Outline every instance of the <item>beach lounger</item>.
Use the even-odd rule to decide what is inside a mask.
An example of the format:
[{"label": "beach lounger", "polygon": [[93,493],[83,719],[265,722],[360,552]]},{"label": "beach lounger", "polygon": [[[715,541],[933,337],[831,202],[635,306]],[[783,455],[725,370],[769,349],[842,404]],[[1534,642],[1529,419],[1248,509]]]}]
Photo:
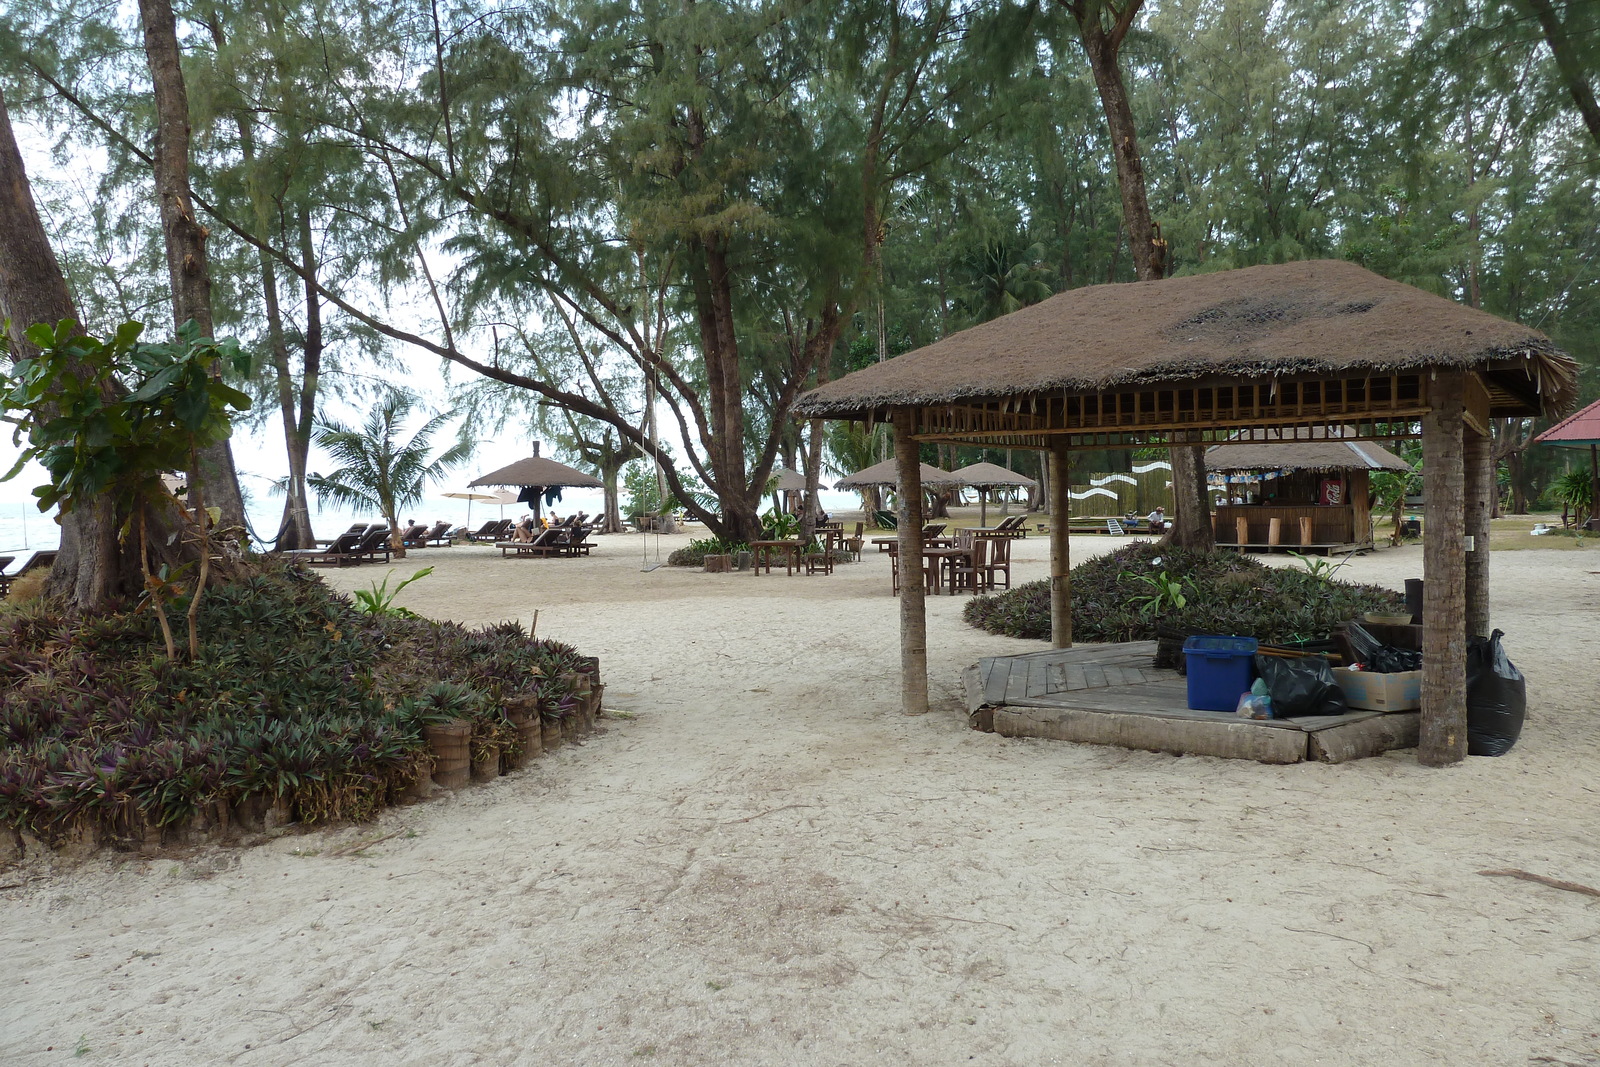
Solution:
[{"label": "beach lounger", "polygon": [[493,520],[484,524],[477,532],[469,534],[468,539],[474,542],[497,542],[508,539],[514,526],[514,521],[509,519]]},{"label": "beach lounger", "polygon": [[374,524],[369,526],[364,525],[361,532],[347,531],[325,548],[290,550],[277,553],[284,558],[303,564],[319,566],[338,566],[355,565],[368,560],[375,560],[380,551],[385,562],[389,559],[389,528],[384,524]]},{"label": "beach lounger", "polygon": [[501,549],[503,557],[513,554],[519,557],[528,556],[547,556],[555,553],[558,542],[564,539],[565,531],[557,527],[541,529],[530,541],[505,540],[496,542],[495,546]]},{"label": "beach lounger", "polygon": [[413,524],[404,528],[401,534],[400,541],[404,547],[424,547],[423,539],[429,531],[429,527],[419,524]]},{"label": "beach lounger", "polygon": [[417,547],[436,546],[450,546],[452,539],[452,534],[449,522],[438,522],[433,527],[423,534]]}]

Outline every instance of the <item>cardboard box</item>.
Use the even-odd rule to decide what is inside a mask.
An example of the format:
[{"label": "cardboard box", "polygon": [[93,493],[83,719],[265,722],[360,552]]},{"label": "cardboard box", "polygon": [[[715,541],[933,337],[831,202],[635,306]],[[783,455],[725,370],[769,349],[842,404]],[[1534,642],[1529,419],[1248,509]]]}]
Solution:
[{"label": "cardboard box", "polygon": [[1374,710],[1386,712],[1414,711],[1420,707],[1421,670],[1388,674],[1353,670],[1341,667],[1332,669],[1335,679],[1344,693],[1348,704],[1353,709]]}]

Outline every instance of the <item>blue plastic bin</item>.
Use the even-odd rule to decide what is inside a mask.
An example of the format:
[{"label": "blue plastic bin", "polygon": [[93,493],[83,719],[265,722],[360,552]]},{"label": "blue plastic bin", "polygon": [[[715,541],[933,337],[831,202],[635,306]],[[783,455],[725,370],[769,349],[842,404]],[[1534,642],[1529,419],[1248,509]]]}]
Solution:
[{"label": "blue plastic bin", "polygon": [[1188,707],[1193,710],[1233,712],[1236,708],[1239,697],[1250,689],[1254,676],[1253,659],[1258,643],[1255,638],[1228,636],[1194,636],[1186,639],[1184,646],[1186,662]]}]

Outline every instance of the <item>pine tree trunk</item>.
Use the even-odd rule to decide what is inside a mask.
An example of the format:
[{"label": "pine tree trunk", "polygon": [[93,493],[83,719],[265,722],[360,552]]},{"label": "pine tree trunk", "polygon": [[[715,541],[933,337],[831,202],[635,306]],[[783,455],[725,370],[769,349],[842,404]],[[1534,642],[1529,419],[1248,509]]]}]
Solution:
[{"label": "pine tree trunk", "polygon": [[[30,325],[79,318],[40,219],[3,99],[0,95],[0,316],[9,319],[13,360],[35,352],[22,335]],[[137,568],[123,554],[118,541],[119,517],[105,497],[61,515],[59,551],[46,585],[46,595],[65,598],[71,607],[92,611],[108,605],[112,600],[138,589]]]},{"label": "pine tree trunk", "polygon": [[[194,215],[189,182],[189,114],[176,31],[176,22],[169,0],[139,0],[146,55],[153,82],[157,121],[154,171],[171,285],[175,327],[193,320],[204,337],[214,336],[205,242],[209,232]],[[229,443],[225,440],[200,451],[198,471],[191,472],[209,506],[219,508],[222,527],[245,527],[242,497]]]}]

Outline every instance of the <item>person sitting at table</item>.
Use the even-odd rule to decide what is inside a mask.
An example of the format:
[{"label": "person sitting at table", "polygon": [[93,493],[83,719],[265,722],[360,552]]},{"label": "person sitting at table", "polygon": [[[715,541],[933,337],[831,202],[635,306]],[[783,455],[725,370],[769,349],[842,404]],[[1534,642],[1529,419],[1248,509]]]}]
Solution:
[{"label": "person sitting at table", "polygon": [[1167,528],[1167,524],[1165,516],[1164,506],[1158,506],[1155,510],[1148,515],[1146,520],[1149,526],[1150,531],[1154,533],[1164,532]]}]

